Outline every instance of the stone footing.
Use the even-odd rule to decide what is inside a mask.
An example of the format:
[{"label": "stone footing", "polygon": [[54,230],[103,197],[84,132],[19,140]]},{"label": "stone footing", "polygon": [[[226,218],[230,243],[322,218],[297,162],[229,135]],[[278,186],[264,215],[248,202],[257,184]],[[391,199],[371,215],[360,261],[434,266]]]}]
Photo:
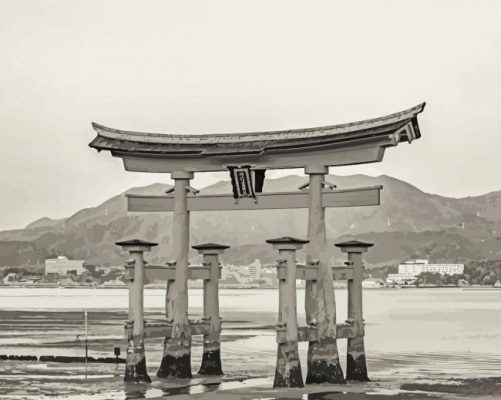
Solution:
[{"label": "stone footing", "polygon": [[126,367],[125,372],[124,378],[124,382],[147,383],[151,383],[151,379],[147,373],[146,362],[144,353],[132,353],[127,355]]},{"label": "stone footing", "polygon": [[328,338],[317,342],[309,342],[308,353],[308,368],[306,382],[308,384],[320,383],[343,384],[345,383],[344,375],[340,363],[336,340],[337,339]]},{"label": "stone footing", "polygon": [[365,354],[364,339],[361,335],[360,337],[350,338],[348,339],[347,352],[347,374],[346,379],[349,381],[355,381],[364,382],[371,381],[368,377],[367,367]]},{"label": "stone footing", "polygon": [[273,386],[274,388],[285,387],[304,387],[298,351],[298,347],[297,342],[289,342],[287,343],[282,343],[278,345],[277,358],[277,362],[274,382]]},{"label": "stone footing", "polygon": [[199,371],[199,375],[222,375],[224,374],[222,370],[221,361],[220,349],[215,349],[207,350],[209,349],[204,349],[201,367]]}]

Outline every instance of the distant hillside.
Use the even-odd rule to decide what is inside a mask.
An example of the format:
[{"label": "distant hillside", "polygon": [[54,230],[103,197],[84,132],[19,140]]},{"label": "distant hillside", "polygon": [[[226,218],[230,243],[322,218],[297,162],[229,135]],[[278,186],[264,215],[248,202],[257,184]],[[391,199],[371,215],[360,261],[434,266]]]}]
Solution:
[{"label": "distant hillside", "polygon": [[[411,257],[429,257],[434,261],[463,261],[482,259],[501,259],[501,243],[497,232],[501,232],[501,191],[480,196],[457,199],[428,194],[407,183],[388,176],[370,177],[362,175],[347,176],[328,176],[328,180],[341,188],[364,186],[383,185],[381,206],[328,209],[326,215],[328,237],[331,244],[336,240],[354,237],[373,241],[377,244],[367,255],[368,264],[376,265],[392,264]],[[77,258],[84,258],[88,263],[121,264],[126,256],[113,242],[126,237],[138,237],[160,243],[148,257],[153,262],[164,262],[172,258],[170,246],[172,237],[171,213],[126,213],[124,195],[120,193],[96,207],[84,209],[65,219],[53,220],[46,217],[33,222],[23,229],[0,232],[0,266],[39,264],[49,255],[62,254]],[[209,241],[225,243],[232,246],[225,256],[225,262],[248,263],[259,257],[264,262],[272,261],[276,254],[264,243],[265,239],[281,235],[306,236],[307,210],[265,210],[252,212],[241,211],[223,212],[193,212],[191,216],[191,244]],[[264,191],[293,191],[308,179],[301,176],[287,176],[279,179],[266,179]],[[156,184],[145,187],[132,188],[127,193],[162,194],[170,186],[163,184]],[[231,193],[230,182],[222,181],[203,189],[202,193]],[[332,246],[333,257],[345,258]]]}]

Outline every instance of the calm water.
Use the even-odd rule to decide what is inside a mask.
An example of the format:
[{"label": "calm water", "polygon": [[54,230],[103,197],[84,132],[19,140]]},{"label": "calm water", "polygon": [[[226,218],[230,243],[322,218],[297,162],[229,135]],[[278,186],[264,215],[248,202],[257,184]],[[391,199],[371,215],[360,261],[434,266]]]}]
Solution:
[{"label": "calm water", "polygon": [[[458,288],[441,289],[412,289],[364,290],[364,314],[366,322],[366,348],[371,378],[376,380],[471,377],[501,376],[501,290],[465,290]],[[114,346],[119,345],[125,350],[122,326],[128,302],[126,289],[48,289],[0,288],[1,315],[0,336],[0,354],[82,354],[82,345],[74,343],[75,335],[83,332],[83,309],[89,310],[91,355],[110,356]],[[222,354],[226,379],[251,377],[268,379],[273,374],[276,350],[275,333],[265,326],[276,322],[278,303],[277,290],[228,290],[220,292],[221,313],[224,320]],[[4,361],[0,389],[10,394],[14,383],[21,379],[36,386],[35,382],[43,382],[48,394],[53,389],[54,375],[61,377],[73,369],[69,377],[74,380],[83,379],[82,366],[43,366],[38,363],[16,363],[18,373],[13,374]],[[113,376],[112,390],[120,390],[122,366],[93,365],[88,372],[95,376],[94,386],[99,393],[99,378]],[[164,290],[146,289],[145,294],[145,307],[149,318],[161,317],[164,300]],[[148,366],[153,377],[161,357],[162,339],[152,339],[147,342]],[[191,317],[196,318],[202,312],[202,290],[191,289],[189,301]],[[336,294],[338,321],[346,319],[347,290],[337,289]],[[198,367],[201,358],[200,339],[196,338],[193,350],[193,371]],[[298,308],[300,320],[304,322],[304,290],[298,290]],[[339,340],[339,346],[343,364],[346,345],[344,340]],[[304,369],[307,344],[302,343],[300,347]],[[80,393],[78,387],[68,388],[68,395]],[[152,393],[159,388],[153,384]],[[116,398],[124,398],[118,393]]]}]

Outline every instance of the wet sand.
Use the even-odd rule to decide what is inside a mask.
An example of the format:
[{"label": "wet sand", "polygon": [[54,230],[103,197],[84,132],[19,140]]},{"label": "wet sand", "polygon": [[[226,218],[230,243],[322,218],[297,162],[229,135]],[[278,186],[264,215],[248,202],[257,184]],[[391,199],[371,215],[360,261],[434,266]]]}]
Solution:
[{"label": "wet sand", "polygon": [[[123,365],[74,363],[68,364],[10,360],[0,361],[0,398],[11,399],[63,398],[68,399],[116,400],[141,398],[266,399],[469,399],[501,399],[501,343],[501,325],[491,317],[498,315],[499,294],[468,291],[466,298],[461,291],[450,289],[446,291],[388,292],[381,291],[366,293],[367,351],[370,382],[366,384],[326,385],[309,385],[302,389],[271,390],[275,364],[276,349],[275,334],[272,327],[276,319],[275,293],[270,291],[246,291],[224,290],[221,297],[223,324],[222,362],[225,375],[221,378],[196,376],[202,353],[200,336],[194,336],[192,354],[193,380],[163,380],[155,377],[162,352],[163,338],[147,339],[146,346],[148,371],[153,380],[151,385],[123,385]],[[0,291],[0,299],[6,308],[0,312],[0,354],[33,355],[84,355],[82,303],[94,305],[89,311],[89,355],[95,357],[113,357],[113,348],[119,346],[124,357],[126,344],[123,335],[123,322],[126,318],[126,294],[118,290],[81,290],[57,291],[57,298],[53,298],[51,291],[34,293],[20,291]],[[163,291],[146,291],[146,319],[162,318]],[[190,318],[197,319],[202,315],[197,291],[192,291],[194,298],[190,297]],[[306,372],[306,343],[300,343],[303,376]],[[345,369],[345,341],[340,340],[339,345],[342,365]],[[39,303],[53,307],[59,303],[58,309],[36,309]],[[76,334],[81,334],[79,343],[75,342]],[[345,306],[341,297],[338,308]],[[116,307],[107,311],[108,304]]]}]

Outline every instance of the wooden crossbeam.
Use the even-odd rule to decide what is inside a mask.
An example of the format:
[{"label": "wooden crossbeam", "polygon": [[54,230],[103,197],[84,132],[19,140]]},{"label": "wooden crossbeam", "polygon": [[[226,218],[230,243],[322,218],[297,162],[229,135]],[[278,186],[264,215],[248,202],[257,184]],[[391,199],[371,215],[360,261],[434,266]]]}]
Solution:
[{"label": "wooden crossbeam", "polygon": [[[214,211],[282,209],[308,208],[308,191],[296,192],[264,193],[256,195],[258,201],[248,198],[242,198],[237,201],[230,195],[187,195],[188,211]],[[374,186],[352,189],[328,190],[322,191],[322,203],[323,207],[375,206],[380,204],[380,192],[383,186]],[[153,196],[126,194],[128,211],[135,212],[169,212],[174,210],[174,195]]]},{"label": "wooden crossbeam", "polygon": [[[164,337],[170,337],[172,330],[172,323],[167,321],[161,320],[144,320],[144,328],[145,338]],[[191,333],[193,335],[204,335],[209,334],[210,328],[209,321],[199,320],[201,321],[190,321]],[[134,324],[132,321],[126,321],[124,328],[124,334],[126,339],[130,337]]]},{"label": "wooden crossbeam", "polygon": [[[164,320],[144,320],[144,326],[145,338],[166,337],[170,337],[172,330],[172,323]],[[315,341],[318,337],[317,328],[312,326],[304,326],[302,327],[298,327],[298,341],[302,342],[309,341]],[[357,334],[355,327],[349,324],[343,323],[336,326],[336,337],[340,339],[343,338],[352,338],[358,335]],[[199,320],[201,321],[190,321],[191,331],[192,335],[204,335],[208,334],[210,329],[208,321]],[[285,326],[277,326],[275,329],[277,333],[277,342],[281,343],[285,336]],[[125,321],[124,332],[125,338],[129,338],[132,331],[134,323],[131,321]]]},{"label": "wooden crossbeam", "polygon": [[[153,283],[156,281],[160,281],[175,280],[175,265],[145,265],[145,284]],[[206,266],[202,265],[197,265],[193,266],[188,266],[188,279],[193,280],[201,279],[204,280],[210,279],[210,268]],[[134,266],[129,266],[125,269],[134,271]],[[129,276],[133,276],[133,273],[129,273]],[[219,276],[221,279],[221,270]]]},{"label": "wooden crossbeam", "polygon": [[[145,284],[153,283],[159,281],[175,280],[175,265],[145,265]],[[210,279],[210,271],[209,267],[202,265],[188,266],[188,280],[195,280],[199,279],[203,280]],[[296,272],[296,279],[303,280],[317,280],[318,267],[313,266],[297,265]],[[353,279],[352,267],[342,266],[332,266],[333,280],[348,280]],[[277,279],[284,279],[286,271],[283,268],[277,267]],[[126,267],[128,275],[132,277],[134,268],[133,266]],[[221,279],[221,268],[220,266],[219,277]]]},{"label": "wooden crossbeam", "polygon": [[353,278],[353,271],[352,267],[338,266],[333,266],[332,268],[333,276],[333,280],[352,280]]},{"label": "wooden crossbeam", "polygon": [[[309,281],[313,281],[317,280],[318,272],[318,266],[304,265],[297,265],[296,270],[296,279]],[[343,266],[332,266],[333,280],[349,280],[353,278],[353,273],[351,267]],[[286,271],[284,266],[278,265],[277,268],[277,279],[286,279]]]},{"label": "wooden crossbeam", "polygon": [[[159,281],[175,280],[175,265],[145,265],[145,284],[153,283]],[[209,267],[202,265],[188,266],[188,280],[195,280],[199,279],[203,280],[210,279],[210,271]],[[303,280],[317,280],[318,267],[312,266],[298,265],[296,269],[296,279]],[[349,280],[353,278],[352,268],[344,266],[332,266],[333,280]],[[277,279],[284,279],[286,271],[283,268],[277,267]],[[134,268],[133,266],[126,267],[128,275],[132,277]],[[221,268],[220,266],[219,277],[221,279]]]},{"label": "wooden crossbeam", "polygon": [[[311,326],[305,326],[301,327],[298,327],[298,342],[312,342],[318,340],[318,328]],[[336,325],[336,338],[340,339],[347,338],[352,338],[357,336],[357,333],[355,327],[349,324],[343,323]],[[285,343],[286,339],[285,335],[286,327],[284,326],[276,326],[275,329],[277,333],[277,343]]]}]

